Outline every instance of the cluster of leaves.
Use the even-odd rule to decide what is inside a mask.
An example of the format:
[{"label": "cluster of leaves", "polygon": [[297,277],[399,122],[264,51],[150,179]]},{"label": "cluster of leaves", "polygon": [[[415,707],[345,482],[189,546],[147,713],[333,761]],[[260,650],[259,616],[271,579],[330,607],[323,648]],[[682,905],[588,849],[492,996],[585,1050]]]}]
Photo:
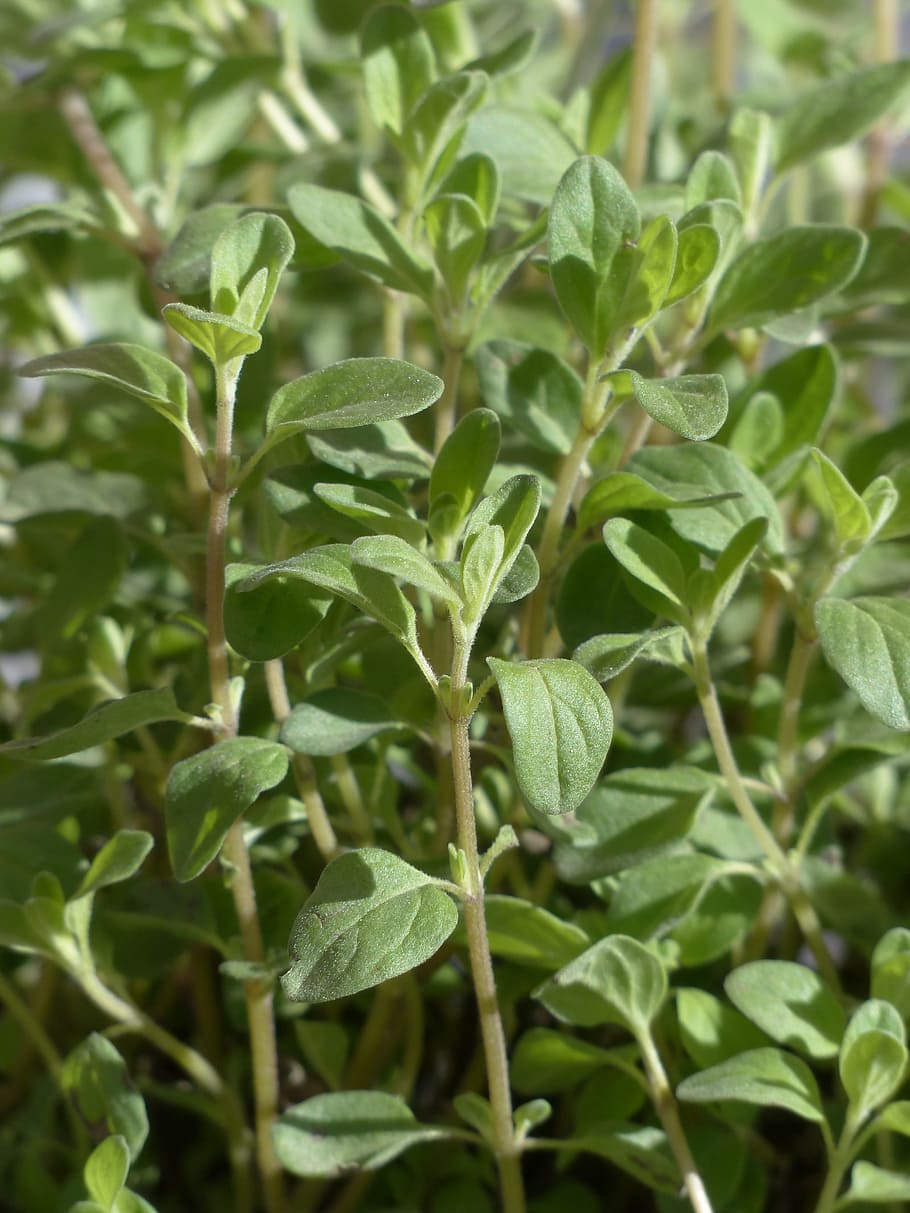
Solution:
[{"label": "cluster of leaves", "polygon": [[910,197],[899,179],[854,196],[862,135],[897,121],[910,93],[910,64],[845,60],[866,5],[842,0],[829,28],[807,2],[748,17],[753,52],[774,85],[719,116],[690,64],[693,104],[669,97],[650,135],[654,181],[632,189],[615,163],[641,127],[631,52],[622,49],[561,104],[597,25],[557,28],[549,5],[278,4],[134,2],[108,7],[11,2],[0,29],[17,56],[4,83],[0,144],[11,178],[37,171],[58,193],[0,215],[0,287],[22,425],[0,440],[2,652],[35,671],[3,685],[0,757],[0,1188],[27,1213],[168,1213],[185,1208],[503,1210],[548,1209],[696,1209],[696,1213],[890,1206],[910,1200],[908,863],[910,469],[900,391],[910,295]]}]

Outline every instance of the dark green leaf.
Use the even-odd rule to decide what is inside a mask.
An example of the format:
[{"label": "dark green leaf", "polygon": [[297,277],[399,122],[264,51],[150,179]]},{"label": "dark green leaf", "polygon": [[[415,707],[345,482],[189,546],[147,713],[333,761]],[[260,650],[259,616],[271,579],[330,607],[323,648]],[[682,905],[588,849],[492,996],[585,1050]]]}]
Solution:
[{"label": "dark green leaf", "polygon": [[346,753],[382,732],[401,728],[402,724],[392,716],[387,706],[378,696],[363,691],[338,687],[319,691],[295,706],[282,726],[281,741],[294,751],[314,756],[327,756]]},{"label": "dark green leaf", "polygon": [[565,455],[571,448],[579,425],[583,388],[582,380],[570,366],[554,354],[521,342],[497,341],[481,347],[475,357],[482,395],[486,404],[542,451]]},{"label": "dark green leaf", "polygon": [[496,895],[486,895],[484,905],[491,950],[494,955],[503,957],[517,964],[554,971],[572,960],[589,946],[591,940],[581,928],[563,920],[539,906],[519,898]]},{"label": "dark green leaf", "polygon": [[277,577],[266,579],[250,591],[240,592],[236,587],[259,568],[251,564],[230,564],[226,570],[226,590],[224,604],[224,624],[228,643],[250,661],[268,661],[283,656],[294,648],[321,623],[332,600],[330,594],[316,590],[308,584],[297,579]]},{"label": "dark green leaf", "polygon": [[643,599],[649,606],[684,626],[688,624],[688,611],[686,605],[686,572],[679,558],[672,549],[643,528],[623,518],[613,518],[604,525],[603,536],[608,550],[626,571],[650,593]]},{"label": "dark green leaf", "polygon": [[148,1135],[148,1119],[143,1098],[131,1085],[125,1063],[113,1043],[94,1031],[66,1057],[61,1074],[64,1089],[73,1094],[82,1115],[89,1124],[103,1123],[109,1133],[122,1136],[126,1142],[132,1159],[137,1157]]},{"label": "dark green leaf", "polygon": [[157,690],[140,691],[100,705],[81,721],[48,736],[15,740],[0,746],[0,753],[33,761],[44,761],[77,753],[114,739],[139,727],[167,720],[184,721],[187,717],[178,709],[170,687]]},{"label": "dark green leaf", "polygon": [[458,528],[478,500],[497,458],[500,442],[500,425],[496,414],[489,409],[479,408],[471,411],[457,424],[442,446],[434,463],[429,485],[430,509],[444,494],[451,498],[453,505],[452,518]]}]

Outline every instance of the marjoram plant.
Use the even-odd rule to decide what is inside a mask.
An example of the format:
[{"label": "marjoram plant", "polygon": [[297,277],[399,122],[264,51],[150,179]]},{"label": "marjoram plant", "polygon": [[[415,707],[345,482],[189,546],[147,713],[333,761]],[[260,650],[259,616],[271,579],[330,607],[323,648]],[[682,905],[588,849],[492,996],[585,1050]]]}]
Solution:
[{"label": "marjoram plant", "polygon": [[892,0],[375,3],[370,0],[8,0],[2,7],[0,284],[8,409],[0,442],[0,650],[0,1206],[12,1213],[462,1213],[812,1212],[910,1208],[910,836],[910,410],[910,187],[893,152],[910,109],[910,61],[898,58],[900,6]]}]

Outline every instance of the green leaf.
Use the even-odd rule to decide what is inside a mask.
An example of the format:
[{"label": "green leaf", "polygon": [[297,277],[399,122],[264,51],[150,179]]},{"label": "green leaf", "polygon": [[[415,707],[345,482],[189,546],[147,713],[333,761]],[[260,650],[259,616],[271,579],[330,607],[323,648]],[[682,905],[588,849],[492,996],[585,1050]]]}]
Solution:
[{"label": "green leaf", "polygon": [[417,519],[411,511],[387,495],[355,484],[317,483],[314,487],[314,495],[331,508],[361,524],[363,528],[388,538],[397,538],[408,545],[421,546],[427,537],[424,524]]},{"label": "green leaf", "polygon": [[496,525],[502,528],[505,541],[503,561],[500,567],[500,577],[505,577],[517,559],[530,529],[536,518],[539,510],[541,493],[539,480],[535,476],[517,475],[507,480],[492,494],[481,501],[471,514],[466,529],[464,538],[466,543],[474,532],[487,525]]},{"label": "green leaf", "polygon": [[148,1135],[148,1119],[143,1098],[132,1086],[124,1060],[111,1042],[99,1033],[93,1032],[68,1055],[63,1064],[61,1076],[63,1088],[74,1096],[81,1114],[89,1124],[103,1123],[110,1134],[120,1136],[125,1140],[132,1161],[138,1156]]},{"label": "green leaf", "polygon": [[708,777],[693,768],[671,767],[665,770],[646,768],[630,768],[608,775],[591,793],[577,810],[575,827],[557,840],[553,861],[560,878],[572,884],[583,884],[636,867],[650,857],[671,848],[688,834],[701,810],[714,794],[714,784]]},{"label": "green leaf", "polygon": [[786,961],[762,960],[739,966],[725,980],[724,989],[736,1007],[776,1042],[792,1047],[811,1059],[822,1060],[837,1056],[847,1021],[838,999],[814,971],[802,965]]},{"label": "green leaf", "polygon": [[356,269],[377,279],[390,288],[427,297],[432,292],[433,278],[432,269],[406,248],[394,228],[378,211],[354,196],[308,183],[297,183],[288,193],[289,206],[294,217],[313,238],[337,253]]},{"label": "green leaf", "polygon": [[405,157],[418,172],[424,184],[449,167],[463,136],[465,127],[472,113],[479,108],[487,92],[488,78],[483,71],[462,71],[435,81],[424,93],[412,110],[403,133],[402,150]]},{"label": "green leaf", "polygon": [[853,311],[869,306],[906,303],[910,295],[908,280],[910,273],[910,233],[904,227],[876,227],[869,232],[867,252],[859,271],[844,289],[841,295],[833,304],[839,310]]},{"label": "green leaf", "polygon": [[819,448],[813,448],[812,453],[819,476],[828,512],[833,521],[837,547],[845,555],[855,554],[865,545],[872,532],[872,521],[865,503],[843,474]]},{"label": "green leaf", "polygon": [[592,637],[580,645],[572,655],[573,660],[585,667],[601,683],[606,683],[629,666],[640,656],[645,656],[669,642],[682,639],[684,633],[677,626],[651,630],[642,634],[632,633],[604,634]]},{"label": "green leaf", "polygon": [[374,122],[393,136],[402,136],[408,117],[418,99],[432,83],[435,75],[435,58],[432,42],[411,11],[402,4],[383,4],[369,12],[361,33],[361,61],[367,105]]},{"label": "green leaf", "polygon": [[98,217],[76,200],[64,200],[59,202],[45,202],[35,203],[4,211],[0,218],[0,245],[18,242],[34,234],[52,232],[89,230],[100,226]]},{"label": "green leaf", "polygon": [[123,829],[114,834],[95,856],[73,898],[81,897],[107,886],[127,880],[136,873],[154,845],[154,837],[146,831]]},{"label": "green leaf", "polygon": [[717,622],[736,592],[756,550],[767,533],[767,519],[758,517],[745,524],[733,537],[725,549],[717,558],[713,571],[698,569],[689,581],[690,606],[700,634],[706,638],[710,636]]},{"label": "green leaf", "polygon": [[888,1102],[902,1084],[908,1060],[904,1022],[899,1012],[889,1002],[872,999],[860,1005],[847,1027],[840,1050],[839,1067],[841,1079],[850,1101],[852,1112],[859,1124],[874,1110]]},{"label": "green leaf", "polygon": [[336,1178],[345,1176],[354,1169],[377,1170],[412,1146],[424,1142],[445,1140],[453,1135],[447,1129],[420,1125],[402,1098],[382,1091],[346,1091],[320,1094],[290,1108],[279,1117],[272,1131],[275,1152],[283,1167],[292,1174],[310,1177]]},{"label": "green leaf", "polygon": [[874,1123],[876,1130],[882,1130],[900,1133],[904,1136],[910,1136],[910,1101],[898,1101],[888,1104],[879,1114]]},{"label": "green leaf", "polygon": [[709,278],[717,265],[721,250],[720,236],[713,226],[703,223],[697,223],[679,229],[676,258],[671,282],[662,306],[667,308],[686,298],[703,285]]},{"label": "green leaf", "polygon": [[647,1187],[669,1195],[677,1195],[681,1185],[679,1173],[664,1132],[649,1125],[637,1125],[605,1120],[582,1132],[576,1134],[562,1144],[568,1149],[578,1149],[608,1160]]},{"label": "green leaf", "polygon": [[686,1052],[697,1065],[704,1068],[713,1066],[747,1050],[764,1046],[767,1039],[749,1020],[706,991],[694,988],[681,988],[676,991],[677,1012],[681,1041]]},{"label": "green leaf", "polygon": [[519,550],[514,562],[498,583],[492,599],[493,604],[508,604],[521,599],[534,590],[539,582],[540,574],[539,564],[532,548],[526,543]]},{"label": "green leaf", "polygon": [[625,1027],[638,1037],[649,1034],[651,1024],[667,994],[667,976],[659,959],[635,939],[622,935],[611,935],[598,942],[558,972],[533,994],[557,1018],[584,1027],[610,1023]]},{"label": "green leaf", "polygon": [[491,951],[496,956],[501,956],[517,964],[554,971],[575,958],[590,945],[590,938],[580,927],[565,921],[541,907],[516,897],[493,895],[486,895],[484,904]]},{"label": "green leaf", "polygon": [[711,553],[719,553],[725,549],[738,531],[755,517],[768,519],[768,530],[762,547],[771,555],[782,553],[784,544],[783,527],[774,498],[768,489],[730,450],[712,443],[687,444],[653,447],[637,452],[626,469],[640,476],[656,489],[669,495],[685,493],[694,496],[700,493],[728,497],[702,508],[669,509],[668,518],[673,529],[680,537]]},{"label": "green leaf", "polygon": [[635,398],[643,410],[661,424],[683,437],[696,441],[702,441],[715,435],[727,418],[728,399],[725,381],[721,375],[691,375],[647,381],[635,371],[625,372],[630,378]]},{"label": "green leaf", "polygon": [[488,657],[488,663],[500,689],[506,721],[512,743],[517,780],[523,796],[533,808],[545,813],[564,813],[576,808],[590,791],[601,770],[612,738],[613,722],[610,701],[594,678],[578,664],[561,658],[512,663]]},{"label": "green leaf", "polygon": [[167,784],[166,816],[168,845],[173,870],[178,881],[184,882],[196,878],[218,854],[230,827],[254,802],[262,792],[279,784],[287,772],[289,755],[282,745],[256,737],[234,737],[221,741],[204,751],[178,763],[171,769]]},{"label": "green leaf", "polygon": [[677,1089],[677,1097],[686,1102],[740,1102],[759,1106],[784,1108],[805,1119],[819,1124],[824,1123],[821,1100],[815,1079],[805,1062],[778,1049],[769,1047],[749,1050],[683,1080]]},{"label": "green leaf", "polygon": [[286,996],[294,1001],[323,1002],[349,996],[413,969],[433,955],[454,930],[459,915],[451,898],[429,877],[391,853],[372,847],[340,856],[327,866],[293,926],[289,948],[295,963],[281,979]]},{"label": "green leaf", "polygon": [[838,1208],[854,1203],[890,1204],[894,1205],[910,1200],[910,1175],[886,1169],[860,1159],[852,1168],[850,1185],[846,1193],[838,1201]]},{"label": "green leaf", "polygon": [[241,592],[237,586],[257,570],[259,566],[248,564],[229,564],[226,569],[226,590],[224,602],[224,623],[227,640],[231,647],[249,660],[260,662],[282,657],[293,649],[321,623],[332,601],[330,594],[316,590],[308,584],[297,579],[276,577],[263,580],[255,589]]},{"label": "green leaf", "polygon": [[483,256],[487,235],[484,218],[477,204],[466,195],[450,194],[439,194],[428,204],[423,213],[427,236],[433,251],[434,261],[446,286],[449,297],[456,304],[464,299],[469,283],[471,272]]},{"label": "green leaf", "polygon": [[500,49],[472,60],[468,66],[473,70],[480,70],[491,76],[502,76],[516,72],[525,66],[536,50],[540,34],[535,30],[525,30],[516,35]]},{"label": "green leaf", "polygon": [[746,108],[735,110],[729,125],[728,136],[731,157],[735,165],[745,214],[754,213],[764,187],[771,155],[773,136],[773,125],[771,117],[767,113]]},{"label": "green leaf", "polygon": [[701,152],[690,170],[686,185],[685,210],[689,211],[705,203],[720,199],[729,199],[741,205],[740,188],[733,163],[723,153],[713,150]]},{"label": "green leaf", "polygon": [[898,598],[868,597],[851,600],[825,598],[816,606],[815,621],[825,658],[857,695],[868,712],[879,721],[893,728],[910,730],[910,601]]},{"label": "green leaf", "polygon": [[34,619],[44,644],[60,638],[72,639],[92,618],[100,613],[114,597],[127,569],[129,550],[122,526],[111,517],[103,515],[90,519],[75,539],[61,554],[57,562],[56,575],[53,585],[45,594]]},{"label": "green leaf", "polygon": [[531,1028],[521,1036],[512,1056],[510,1070],[513,1085],[517,1091],[551,1094],[566,1090],[617,1059],[628,1061],[629,1046],[607,1049],[568,1035],[564,1032],[546,1028]]},{"label": "green leaf", "polygon": [[461,599],[452,585],[423,554],[399,537],[390,535],[359,538],[351,547],[351,554],[354,565],[372,569],[402,580],[424,590],[432,596],[456,608],[461,606]]},{"label": "green leaf", "polygon": [[554,353],[516,341],[496,341],[481,347],[474,356],[482,395],[486,404],[540,450],[563,455],[568,454],[575,438],[581,414],[583,383],[575,371]]},{"label": "green leaf", "polygon": [[632,56],[630,46],[611,56],[589,86],[589,102],[584,149],[591,154],[605,155],[610,151],[616,139],[628,105],[629,84],[632,66]]},{"label": "green leaf", "polygon": [[212,249],[219,236],[242,214],[243,207],[232,203],[214,203],[190,214],[155,265],[155,274],[158,284],[165,290],[178,296],[197,295],[209,289]]},{"label": "green leaf", "polygon": [[291,381],[278,389],[269,403],[266,424],[269,445],[301,432],[355,427],[413,415],[429,407],[442,393],[443,383],[437,376],[407,362],[388,358],[355,358],[340,362]]},{"label": "green leaf", "polygon": [[125,1139],[118,1134],[107,1138],[93,1151],[86,1162],[83,1173],[84,1181],[90,1195],[106,1212],[113,1210],[114,1204],[126,1181],[130,1162],[130,1152]]},{"label": "green leaf", "polygon": [[748,388],[750,395],[769,393],[780,402],[783,419],[783,431],[769,456],[769,463],[776,463],[808,444],[816,442],[825,425],[830,410],[838,394],[840,377],[839,366],[834,350],[829,345],[815,345],[799,351],[764,371],[758,379],[751,382]]},{"label": "green leaf", "polygon": [[453,535],[457,531],[477,501],[495,464],[499,450],[501,429],[498,417],[490,409],[478,408],[468,413],[455,427],[444,442],[437,456],[430,476],[429,489],[430,510],[444,496],[450,497],[452,504]]},{"label": "green leaf", "polygon": [[665,934],[688,916],[708,894],[712,885],[727,873],[729,865],[721,859],[697,853],[682,853],[648,859],[634,867],[625,870],[620,877],[610,905],[607,922],[612,930],[633,933],[643,938],[658,937]]},{"label": "green leaf", "polygon": [[76,374],[108,384],[141,399],[167,420],[194,445],[198,445],[187,420],[187,387],[183,372],[166,357],[138,345],[126,343],[100,343],[96,345],[62,352],[35,359],[18,368],[18,374],[28,377],[39,377],[57,374]]},{"label": "green leaf", "polygon": [[294,251],[294,240],[286,223],[278,215],[255,212],[243,215],[222,232],[212,248],[210,271],[210,293],[212,309],[256,330],[261,329],[269,310],[280,278]]},{"label": "green leaf", "polygon": [[645,600],[649,606],[684,626],[688,624],[688,610],[686,606],[686,574],[680,559],[672,549],[643,528],[623,518],[613,518],[604,525],[603,535],[607,548],[617,561],[635,580],[651,592]]},{"label": "green leaf", "polygon": [[358,427],[352,430],[338,430],[308,433],[307,442],[315,458],[346,473],[370,479],[426,479],[429,475],[432,461],[427,453],[410,435],[401,421],[393,420]]},{"label": "green leaf", "polygon": [[615,257],[612,274],[616,294],[613,314],[609,325],[611,332],[622,333],[623,343],[631,330],[645,326],[664,305],[674,276],[678,241],[677,231],[672,221],[665,216],[659,216],[645,226],[634,248],[624,244]]},{"label": "green leaf", "polygon": [[873,998],[886,1000],[895,1006],[905,1020],[910,1019],[910,929],[897,927],[888,931],[879,941],[874,950],[871,961],[871,993]]},{"label": "green leaf", "polygon": [[860,136],[905,95],[910,83],[910,61],[901,60],[858,71],[825,84],[807,93],[787,108],[777,122],[777,149],[774,169],[779,174],[822,152],[851,141]]},{"label": "green leaf", "polygon": [[523,200],[542,206],[548,206],[561,176],[577,156],[572,144],[556,124],[541,114],[521,106],[488,105],[475,112],[470,118],[461,147],[463,153],[484,153],[493,159],[501,175],[502,191],[506,196]]},{"label": "green leaf", "polygon": [[446,194],[464,195],[470,198],[478,208],[488,229],[493,226],[499,202],[501,186],[499,171],[495,162],[490,156],[480,152],[475,152],[459,159],[442,184],[440,192]]},{"label": "green leaf", "polygon": [[337,687],[320,690],[294,707],[281,728],[281,741],[293,751],[313,756],[328,756],[346,753],[381,733],[402,728],[402,723],[393,717],[384,701],[374,694],[354,689]]},{"label": "green leaf", "polygon": [[490,603],[496,588],[505,548],[505,538],[502,526],[487,524],[472,530],[462,549],[460,565],[461,599],[463,603],[461,618],[465,625],[472,626],[482,617]]},{"label": "green leaf", "polygon": [[103,703],[94,709],[82,721],[44,737],[35,737],[11,741],[0,746],[0,754],[32,761],[44,761],[78,753],[114,739],[139,727],[163,721],[185,721],[188,717],[178,709],[171,688],[142,691]]},{"label": "green leaf", "polygon": [[261,568],[236,584],[240,592],[251,591],[274,577],[298,578],[312,585],[339,595],[362,612],[375,619],[412,650],[417,648],[416,621],[413,607],[389,575],[354,563],[350,548],[342,544],[332,544],[310,549],[298,556]]},{"label": "green leaf", "polygon": [[219,367],[230,361],[256,352],[261,346],[261,334],[255,329],[230,316],[207,311],[181,303],[172,303],[164,308],[162,314],[170,327],[206,356],[215,367]]},{"label": "green leaf", "polygon": [[822,224],[789,228],[747,245],[732,263],[718,284],[709,319],[710,332],[760,326],[803,309],[843,288],[860,268],[865,251],[867,238],[857,229]]},{"label": "green leaf", "polygon": [[548,242],[551,278],[560,305],[581,339],[596,358],[602,357],[612,335],[617,303],[612,271],[617,255],[626,244],[637,241],[640,231],[640,220],[637,206],[622,177],[608,162],[594,157],[582,157],[572,164],[559,183],[550,208]]},{"label": "green leaf", "polygon": [[687,495],[684,486],[667,493],[654,487],[641,477],[632,472],[611,472],[596,482],[584,497],[578,511],[577,522],[579,530],[585,531],[613,516],[620,516],[632,510],[657,510],[693,508],[728,498],[737,494],[709,494]]}]

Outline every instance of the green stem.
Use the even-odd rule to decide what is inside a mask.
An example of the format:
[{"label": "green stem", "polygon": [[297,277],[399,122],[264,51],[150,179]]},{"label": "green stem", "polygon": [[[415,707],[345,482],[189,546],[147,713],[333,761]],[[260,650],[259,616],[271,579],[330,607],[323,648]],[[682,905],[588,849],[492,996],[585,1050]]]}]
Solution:
[{"label": "green stem", "polygon": [[[232,701],[223,613],[226,544],[231,494],[230,473],[234,403],[239,364],[235,362],[216,368],[216,446],[211,488],[206,567],[206,609],[209,665],[212,698],[221,710],[221,725],[227,738],[237,734],[237,721]],[[243,983],[251,1046],[255,1109],[257,1162],[268,1213],[283,1213],[285,1206],[283,1173],[272,1144],[271,1128],[279,1109],[278,1061],[271,981],[254,978]],[[249,855],[243,833],[242,818],[230,827],[222,851],[231,868],[230,886],[241,935],[244,961],[258,967],[264,963],[265,955]]]},{"label": "green stem", "polygon": [[370,846],[374,840],[373,824],[369,813],[366,808],[360,788],[346,753],[332,756],[330,761],[334,772],[337,788],[354,830],[360,841]]},{"label": "green stem", "polygon": [[[323,859],[327,862],[338,853],[337,837],[328,816],[318,785],[312,761],[306,755],[294,753],[291,759],[291,766],[300,797],[306,811],[308,824],[315,843]],[[279,726],[287,719],[291,710],[283,664],[279,658],[264,663],[265,679],[272,712]]]},{"label": "green stem", "polygon": [[[866,229],[875,225],[882,191],[887,182],[890,167],[892,119],[886,116],[873,129],[868,136],[864,190],[860,212],[859,225]],[[888,62],[899,55],[901,44],[900,0],[874,0],[874,62],[879,64]]]},{"label": "green stem", "polygon": [[736,47],[736,16],[733,0],[715,0],[715,9],[712,35],[713,49],[713,76],[715,103],[719,111],[724,115],[728,112],[735,85]]},{"label": "green stem", "polygon": [[701,1176],[695,1163],[679,1117],[678,1109],[658,1052],[650,1033],[644,1032],[638,1039],[652,1100],[665,1131],[673,1154],[682,1175],[685,1188],[695,1213],[713,1213],[712,1205]]},{"label": "green stem", "polygon": [[456,424],[457,416],[459,388],[464,359],[464,348],[459,346],[446,343],[442,376],[444,383],[444,389],[435,409],[435,432],[434,449],[437,454]]},{"label": "green stem", "polygon": [[821,926],[814,908],[799,883],[799,878],[789,858],[751,802],[731,746],[712,677],[704,643],[693,642],[693,664],[696,689],[710,739],[730,796],[742,818],[763,850],[773,873],[785,894],[807,942],[815,957],[821,974],[835,992],[840,993],[841,989],[838,973],[825,943]]},{"label": "green stem", "polygon": [[[525,1198],[520,1159],[520,1147],[515,1138],[506,1040],[498,1002],[485,916],[483,884],[480,870],[473,797],[469,737],[469,717],[464,713],[450,717],[450,728],[457,836],[457,843],[466,861],[466,885],[463,905],[471,971],[478,1008],[492,1118],[492,1142],[497,1162],[504,1213],[525,1213]],[[466,682],[469,648],[464,637],[455,636],[451,680],[452,702],[456,703]]]},{"label": "green stem", "polygon": [[658,0],[637,0],[633,49],[632,75],[630,87],[629,112],[623,170],[624,176],[630,189],[636,190],[643,184],[647,159],[651,100],[651,74],[657,43]]},{"label": "green stem", "polygon": [[848,1112],[848,1114],[841,1136],[829,1158],[828,1171],[825,1182],[813,1213],[832,1213],[836,1206],[838,1194],[846,1172],[851,1162],[854,1153],[853,1146],[857,1127]]}]

